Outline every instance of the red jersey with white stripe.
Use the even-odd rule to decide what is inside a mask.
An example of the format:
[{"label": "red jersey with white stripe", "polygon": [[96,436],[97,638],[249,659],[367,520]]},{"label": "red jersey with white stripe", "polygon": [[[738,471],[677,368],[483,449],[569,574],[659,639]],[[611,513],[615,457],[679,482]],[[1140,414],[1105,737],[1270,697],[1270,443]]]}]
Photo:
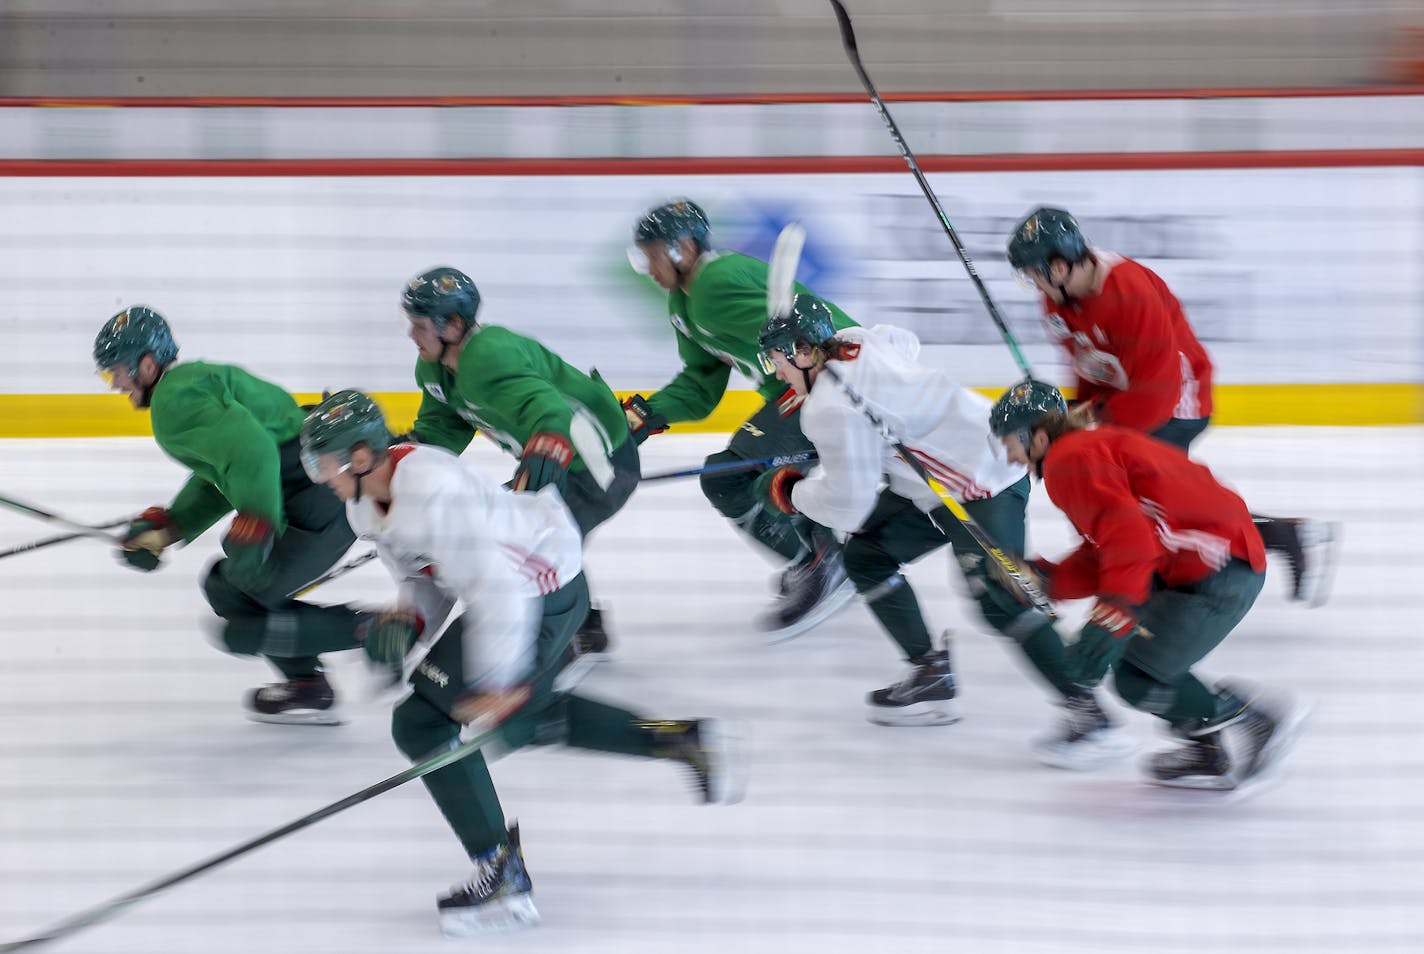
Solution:
[{"label": "red jersey with white stripe", "polygon": [[348,521],[358,537],[374,542],[380,557],[400,583],[400,604],[419,611],[426,621],[426,643],[440,628],[457,602],[463,603],[466,685],[486,689],[504,688],[527,677],[542,612],[541,597],[555,591],[581,573],[581,541],[577,526],[553,485],[534,493],[512,493],[465,466],[452,452],[430,445],[401,445],[392,449],[391,503],[386,508],[366,498],[346,502]]},{"label": "red jersey with white stripe", "polygon": [[[849,345],[826,363],[914,455],[929,473],[959,501],[982,499],[995,495],[1025,477],[1026,468],[1008,463],[994,452],[988,424],[991,401],[957,384],[942,371],[918,363],[919,341],[910,331],[882,324],[871,328],[852,327],[838,330],[837,339]],[[942,504],[936,494],[903,460],[862,410],[856,407],[839,381],[824,373],[819,376],[801,409],[801,430],[816,448],[820,463],[806,478],[792,486],[791,499],[797,509],[824,526],[847,532],[859,530],[875,505],[882,484],[927,512]]]},{"label": "red jersey with white stripe", "polygon": [[1243,499],[1220,484],[1208,468],[1190,460],[1175,447],[1127,429],[1105,425],[1067,433],[1053,442],[1042,463],[1043,483],[1053,503],[1066,515],[1083,539],[1082,545],[1058,563],[1048,563],[1051,599],[1117,598],[1132,606],[1147,601],[1154,574],[1170,587],[1194,584],[1222,568],[1232,557],[1247,561],[1257,572],[1265,570],[1264,545]]},{"label": "red jersey with white stripe", "polygon": [[1193,419],[1209,417],[1212,410],[1212,362],[1189,324],[1179,301],[1156,273],[1137,262],[1108,251],[1093,249],[1100,271],[1100,291],[1062,306],[1044,298],[1045,321],[1050,337],[1067,351],[1076,375],[1077,398],[1095,403],[1101,421],[1151,433],[1172,418]]}]

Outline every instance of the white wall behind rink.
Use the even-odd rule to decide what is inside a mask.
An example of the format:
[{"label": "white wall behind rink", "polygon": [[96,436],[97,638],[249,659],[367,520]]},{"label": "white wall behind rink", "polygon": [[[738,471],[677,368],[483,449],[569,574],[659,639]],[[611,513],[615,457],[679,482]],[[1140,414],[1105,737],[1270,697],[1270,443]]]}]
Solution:
[{"label": "white wall behind rink", "polygon": [[[7,355],[0,393],[79,393],[99,389],[90,358],[93,335],[123,305],[146,302],[169,316],[185,357],[232,361],[299,391],[351,386],[377,390],[409,390],[413,353],[397,303],[404,280],[432,264],[452,264],[471,273],[486,299],[481,317],[537,336],[580,367],[597,366],[615,387],[656,388],[678,365],[659,293],[629,269],[623,252],[640,212],[672,196],[689,195],[709,208],[719,244],[765,256],[781,223],[798,218],[810,232],[801,278],[864,322],[911,326],[930,346],[926,357],[971,385],[1007,384],[1018,372],[927,204],[908,174],[696,177],[24,178],[0,180],[0,326]],[[1161,273],[1180,295],[1218,365],[1220,381],[1234,383],[1418,381],[1424,376],[1424,173],[1418,168],[1379,168],[937,174],[930,178],[993,295],[1041,374],[1056,377],[1032,296],[1012,280],[1002,254],[1013,221],[1036,204],[1061,204],[1077,214],[1093,242],[1140,259]]]}]

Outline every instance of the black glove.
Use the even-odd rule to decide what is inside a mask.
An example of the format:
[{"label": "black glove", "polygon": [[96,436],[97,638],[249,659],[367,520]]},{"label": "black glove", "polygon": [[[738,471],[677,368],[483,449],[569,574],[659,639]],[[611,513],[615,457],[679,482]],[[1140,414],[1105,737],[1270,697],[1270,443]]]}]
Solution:
[{"label": "black glove", "polygon": [[151,506],[129,523],[120,537],[119,557],[122,561],[135,568],[147,572],[157,569],[161,564],[161,555],[164,550],[181,539],[183,535],[164,508]]},{"label": "black glove", "polygon": [[547,485],[561,483],[573,459],[574,451],[567,437],[556,432],[540,432],[531,436],[524,446],[523,453],[511,483],[511,489],[515,491],[536,491]]},{"label": "black glove", "polygon": [[668,430],[669,424],[665,417],[654,412],[642,395],[635,394],[629,397],[622,403],[631,433],[637,443],[640,444],[653,434]]}]

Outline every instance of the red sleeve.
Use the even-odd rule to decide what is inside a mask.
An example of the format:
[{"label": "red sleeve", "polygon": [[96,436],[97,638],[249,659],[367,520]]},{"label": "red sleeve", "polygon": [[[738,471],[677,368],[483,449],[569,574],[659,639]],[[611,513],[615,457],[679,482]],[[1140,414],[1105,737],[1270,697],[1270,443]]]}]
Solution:
[{"label": "red sleeve", "polygon": [[[1097,588],[1095,596],[1118,599],[1133,607],[1145,603],[1150,593],[1153,571],[1159,555],[1159,545],[1152,525],[1142,511],[1130,486],[1126,469],[1115,459],[1111,448],[1101,444],[1060,448],[1056,454],[1051,451],[1044,462],[1043,481],[1053,503],[1067,516],[1095,552]],[[1083,558],[1064,561],[1075,569],[1082,568]]]},{"label": "red sleeve", "polygon": [[1090,545],[1084,544],[1057,562],[1042,560],[1037,561],[1047,574],[1048,595],[1053,601],[1080,599],[1095,596],[1099,591],[1098,566],[1095,551]]},{"label": "red sleeve", "polygon": [[1176,344],[1172,315],[1152,289],[1138,281],[1131,281],[1120,291],[1117,312],[1108,328],[1109,350],[1117,357],[1126,376],[1126,386],[1119,390],[1105,389],[1096,396],[1101,421],[1149,433],[1170,420],[1180,397],[1182,382],[1181,361]]}]

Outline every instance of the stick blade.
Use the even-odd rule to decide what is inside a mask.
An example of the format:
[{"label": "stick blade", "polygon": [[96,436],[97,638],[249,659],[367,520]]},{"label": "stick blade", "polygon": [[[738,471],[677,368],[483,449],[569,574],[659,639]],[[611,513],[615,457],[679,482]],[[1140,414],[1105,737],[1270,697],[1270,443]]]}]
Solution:
[{"label": "stick blade", "polygon": [[806,237],[805,229],[798,223],[790,223],[783,228],[777,239],[769,265],[767,286],[768,304],[768,316],[775,317],[783,316],[790,313],[795,295],[796,274]]}]

